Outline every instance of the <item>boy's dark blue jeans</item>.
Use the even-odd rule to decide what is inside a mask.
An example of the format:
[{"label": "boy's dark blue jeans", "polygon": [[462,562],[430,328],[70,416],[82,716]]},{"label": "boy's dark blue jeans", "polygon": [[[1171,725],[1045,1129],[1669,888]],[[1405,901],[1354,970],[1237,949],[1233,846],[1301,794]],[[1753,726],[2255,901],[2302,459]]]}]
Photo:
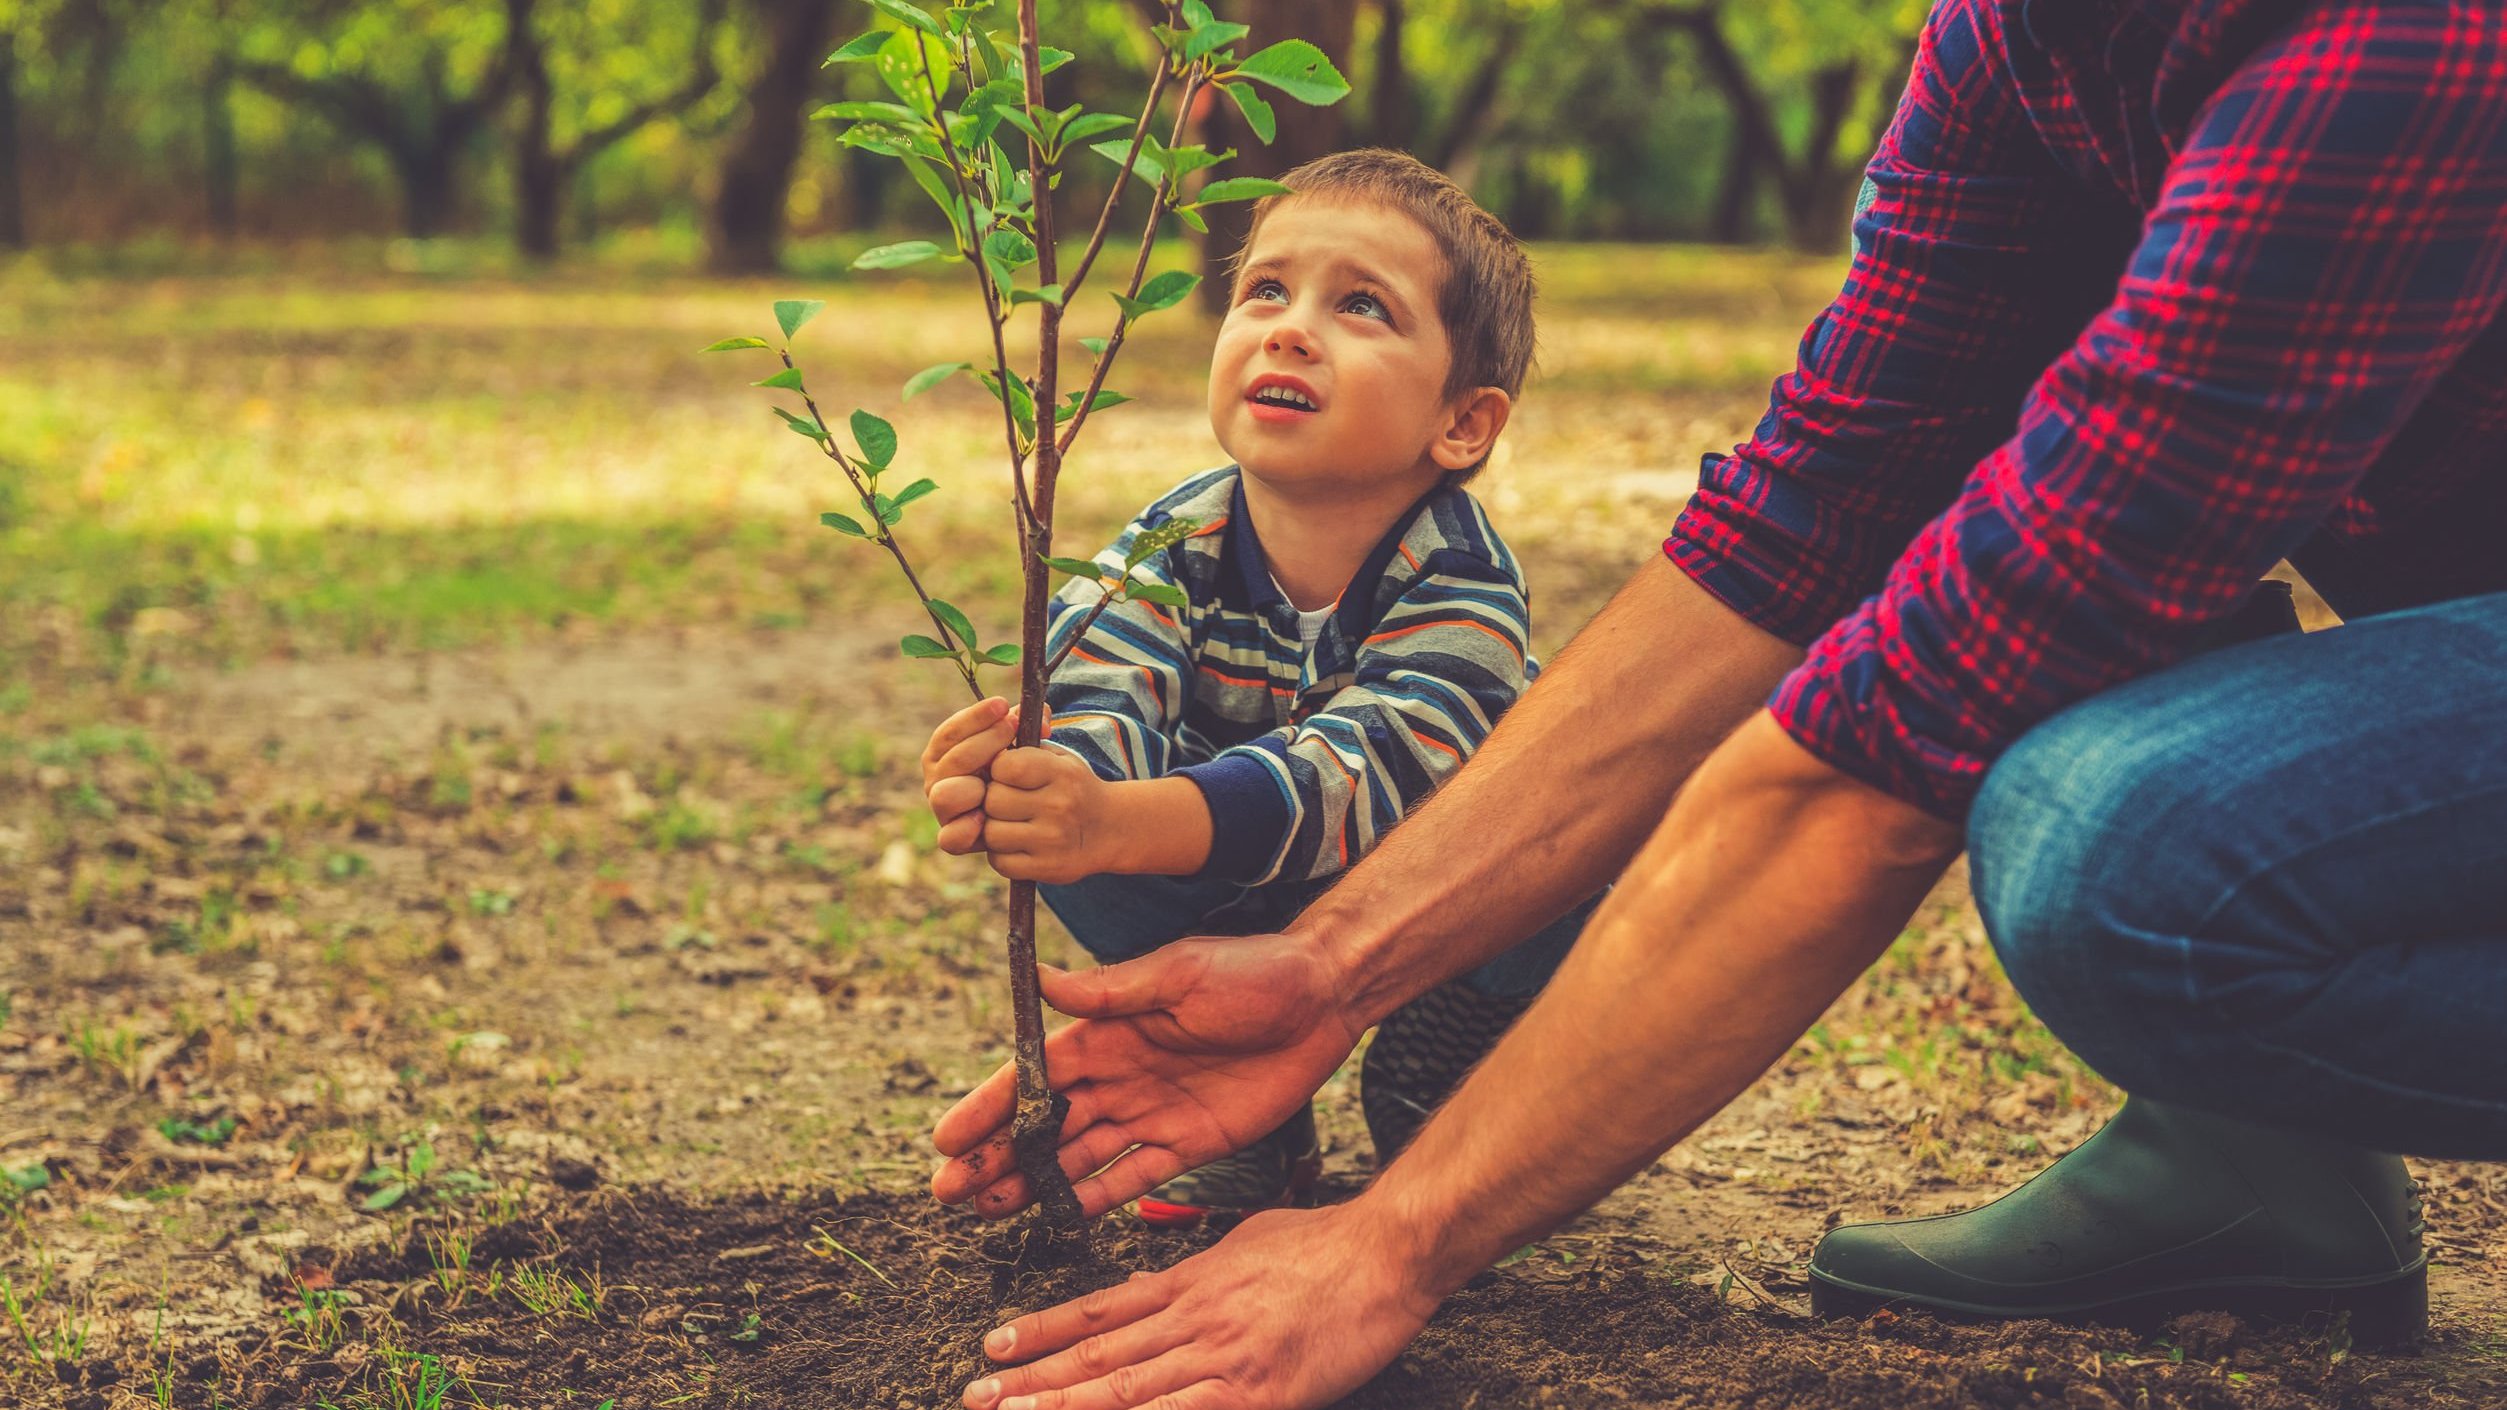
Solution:
[{"label": "boy's dark blue jeans", "polygon": [[[1233,882],[1161,876],[1107,874],[1070,884],[1040,886],[1040,895],[1088,952],[1103,964],[1136,958],[1177,939],[1195,935],[1228,936],[1279,932],[1328,887],[1329,882],[1278,882],[1251,888]],[[1600,899],[1596,897],[1466,976],[1468,986],[1493,998],[1528,998],[1540,992],[1563,959]]]},{"label": "boy's dark blue jeans", "polygon": [[2016,986],[2056,1035],[2126,1091],[2216,1113],[2334,1136],[2374,1150],[2437,1157],[2507,1159],[2507,594],[2490,594],[2221,649],[2089,699],[2027,733],[1990,771],[1968,822],[1972,885],[1988,930]]}]

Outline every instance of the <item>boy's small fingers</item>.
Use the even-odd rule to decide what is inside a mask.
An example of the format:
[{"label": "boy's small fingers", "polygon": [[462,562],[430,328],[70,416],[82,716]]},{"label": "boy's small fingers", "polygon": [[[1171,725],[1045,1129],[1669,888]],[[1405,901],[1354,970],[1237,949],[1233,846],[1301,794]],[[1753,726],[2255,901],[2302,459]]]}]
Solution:
[{"label": "boy's small fingers", "polygon": [[936,836],[936,846],[946,854],[961,856],[984,851],[984,834],[987,820],[981,811],[966,813],[943,825]]},{"label": "boy's small fingers", "polygon": [[969,775],[943,777],[929,788],[927,796],[935,817],[945,823],[968,811],[982,806],[986,796],[986,784],[982,778]]},{"label": "boy's small fingers", "polygon": [[968,738],[993,725],[1008,713],[1007,702],[996,696],[968,706],[949,716],[933,734],[923,754],[923,765],[928,770],[942,760],[951,749]]}]

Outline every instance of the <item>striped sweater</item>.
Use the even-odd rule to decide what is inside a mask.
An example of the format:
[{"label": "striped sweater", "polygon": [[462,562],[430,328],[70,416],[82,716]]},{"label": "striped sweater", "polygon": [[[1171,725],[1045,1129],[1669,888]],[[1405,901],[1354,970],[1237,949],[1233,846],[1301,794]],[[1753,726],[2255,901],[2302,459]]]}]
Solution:
[{"label": "striped sweater", "polygon": [[[1202,789],[1213,816],[1213,850],[1201,875],[1251,885],[1332,877],[1359,858],[1463,763],[1538,671],[1528,651],[1529,593],[1517,561],[1468,492],[1446,485],[1428,493],[1361,565],[1309,655],[1300,644],[1297,611],[1277,588],[1246,510],[1236,467],[1198,474],[1152,504],[1094,561],[1114,580],[1134,539],[1176,517],[1201,522],[1199,531],[1141,562],[1134,578],[1181,587],[1190,605],[1177,611],[1131,601],[1103,612],[1049,682],[1053,743],[1071,750],[1109,781],[1184,775]],[[1099,585],[1073,578],[1050,606],[1049,647],[1057,652],[1100,597]]]}]

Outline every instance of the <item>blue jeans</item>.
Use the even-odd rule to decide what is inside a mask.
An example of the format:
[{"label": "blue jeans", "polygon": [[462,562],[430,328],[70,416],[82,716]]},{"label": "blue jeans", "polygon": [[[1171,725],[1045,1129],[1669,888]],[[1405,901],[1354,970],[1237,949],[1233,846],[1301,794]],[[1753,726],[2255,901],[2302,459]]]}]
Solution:
[{"label": "blue jeans", "polygon": [[2053,1031],[2107,1078],[2133,1093],[2398,1153],[2470,1159],[2507,1159],[2507,594],[2491,594],[2223,649],[2092,698],[2033,729],[1990,770],[1968,824],[1973,886],[1988,931],[2018,989]]},{"label": "blue jeans", "polygon": [[[1278,882],[1251,888],[1233,882],[1162,876],[1104,874],[1066,885],[1042,885],[1039,894],[1087,951],[1102,964],[1138,957],[1185,936],[1234,936],[1278,932],[1328,887],[1329,882]],[[1491,997],[1527,998],[1537,994],[1555,971],[1600,900],[1598,896],[1465,976],[1468,986]]]}]

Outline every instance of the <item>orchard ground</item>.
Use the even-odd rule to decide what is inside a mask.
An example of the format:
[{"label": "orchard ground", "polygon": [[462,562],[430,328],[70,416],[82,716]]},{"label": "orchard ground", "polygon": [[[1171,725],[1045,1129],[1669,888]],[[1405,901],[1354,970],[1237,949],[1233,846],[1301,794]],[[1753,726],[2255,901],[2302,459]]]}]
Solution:
[{"label": "orchard ground", "polygon": [[[360,272],[352,260],[284,257],[248,273],[0,267],[0,1400],[39,1406],[947,1405],[1001,1301],[976,1227],[922,1202],[931,1119],[1006,1054],[995,878],[933,848],[914,761],[930,725],[963,695],[951,672],[895,653],[917,616],[884,561],[816,525],[841,481],[765,411],[763,354],[697,356],[715,337],[770,332],[773,297],[826,297],[799,350],[831,416],[862,404],[898,422],[901,468],[940,482],[902,527],[930,582],[994,640],[1011,638],[1016,584],[993,405],[966,383],[896,406],[906,376],[978,346],[955,283],[822,277],[748,286],[603,271],[548,279]],[[1954,875],[1880,965],[1734,1107],[1584,1218],[1476,1285],[1359,1405],[2487,1406],[2507,1401],[2507,1174],[2425,1162],[2436,1336],[2414,1356],[2353,1355],[2338,1327],[2271,1336],[2210,1318],[2149,1334],[1805,1322],[1807,1252],[1836,1221],[1964,1207],[2018,1180],[2095,1129],[2116,1101],[2013,998]],[[1692,487],[1698,453],[1738,441],[1839,272],[1833,263],[1695,249],[1544,248],[1543,368],[1480,491],[1530,569],[1539,647],[1553,653],[1649,553]],[[1111,382],[1141,400],[1094,419],[1063,490],[1061,548],[1090,552],[1141,502],[1216,457],[1201,404],[1209,326],[1180,311],[1147,322]],[[1333,1184],[1345,1195],[1372,1170],[1352,1068],[1323,1094]],[[1116,1218],[1105,1226],[1120,1259],[1155,1267],[1188,1249]]]}]

